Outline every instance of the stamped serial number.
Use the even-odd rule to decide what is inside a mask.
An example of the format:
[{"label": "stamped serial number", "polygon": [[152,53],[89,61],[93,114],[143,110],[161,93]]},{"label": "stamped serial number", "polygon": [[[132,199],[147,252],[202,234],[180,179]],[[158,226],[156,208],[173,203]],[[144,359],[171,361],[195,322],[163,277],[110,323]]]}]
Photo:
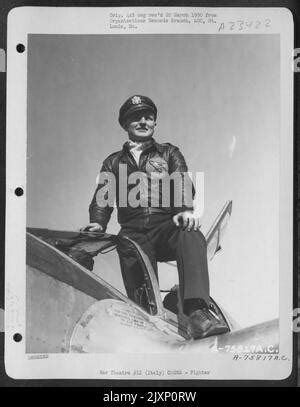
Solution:
[{"label": "stamped serial number", "polygon": [[231,21],[224,23],[225,22],[220,23],[218,30],[219,32],[222,31],[241,31],[251,29],[257,29],[270,28],[271,26],[271,19],[265,18],[267,19],[259,20],[241,20]]}]

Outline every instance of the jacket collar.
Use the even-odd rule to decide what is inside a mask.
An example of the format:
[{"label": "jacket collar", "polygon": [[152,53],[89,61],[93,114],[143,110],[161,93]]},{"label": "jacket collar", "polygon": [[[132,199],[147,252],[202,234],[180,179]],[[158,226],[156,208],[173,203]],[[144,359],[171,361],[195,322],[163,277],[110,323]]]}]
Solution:
[{"label": "jacket collar", "polygon": [[[157,143],[156,143],[155,139],[152,138],[151,140],[144,142],[144,144],[142,150],[144,152],[149,150],[149,151],[153,149],[158,149],[159,144]],[[129,143],[127,140],[123,145],[123,150],[122,148],[123,153],[128,152],[130,151],[129,144]]]}]

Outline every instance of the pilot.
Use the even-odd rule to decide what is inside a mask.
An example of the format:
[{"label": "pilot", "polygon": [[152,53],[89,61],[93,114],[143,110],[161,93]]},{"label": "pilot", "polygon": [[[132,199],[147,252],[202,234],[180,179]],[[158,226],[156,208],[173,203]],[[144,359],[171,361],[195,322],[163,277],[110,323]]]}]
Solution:
[{"label": "pilot", "polygon": [[[157,262],[176,260],[179,277],[179,291],[184,314],[188,317],[188,328],[192,338],[197,339],[226,332],[228,328],[210,311],[209,282],[206,247],[206,241],[200,229],[200,217],[194,212],[192,199],[187,198],[194,195],[194,190],[192,185],[192,193],[186,194],[185,187],[191,187],[191,182],[181,183],[180,192],[182,196],[179,206],[175,204],[174,189],[175,180],[171,189],[171,198],[168,205],[162,205],[163,197],[163,191],[160,183],[152,183],[157,187],[151,188],[151,182],[147,183],[150,179],[160,178],[172,174],[182,177],[188,170],[185,160],[179,148],[169,143],[159,143],[153,138],[157,119],[157,108],[153,101],[148,97],[140,95],[134,95],[126,100],[119,110],[119,123],[128,135],[128,139],[124,144],[121,150],[110,155],[104,160],[99,176],[112,172],[117,181],[116,196],[118,211],[118,221],[121,227],[119,235],[128,237],[137,243],[148,257],[157,276]],[[113,205],[102,205],[101,191],[108,184],[99,177],[99,182],[89,208],[90,222],[80,230],[96,232],[105,232],[113,210]],[[119,188],[120,176],[120,165],[126,168],[127,178],[134,173],[139,173],[139,205],[130,201],[130,192],[136,186],[129,183],[125,184],[127,189],[126,205],[120,203]],[[130,282],[138,272],[137,261],[133,253],[119,253],[123,276],[129,276],[125,285],[129,298],[136,300],[134,293],[131,289]]]}]

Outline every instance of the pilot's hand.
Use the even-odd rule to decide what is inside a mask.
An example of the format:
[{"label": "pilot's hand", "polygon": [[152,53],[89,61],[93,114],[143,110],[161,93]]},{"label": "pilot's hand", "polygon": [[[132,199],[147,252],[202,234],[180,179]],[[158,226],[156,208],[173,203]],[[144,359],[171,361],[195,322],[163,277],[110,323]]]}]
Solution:
[{"label": "pilot's hand", "polygon": [[173,217],[173,221],[177,227],[181,227],[184,229],[188,228],[186,229],[189,231],[193,229],[196,231],[201,229],[201,217],[197,215],[190,211],[185,211],[179,213],[174,216]]},{"label": "pilot's hand", "polygon": [[93,232],[103,232],[103,227],[99,224],[95,222],[96,223],[90,223],[80,228],[81,233],[82,232],[86,231]]}]

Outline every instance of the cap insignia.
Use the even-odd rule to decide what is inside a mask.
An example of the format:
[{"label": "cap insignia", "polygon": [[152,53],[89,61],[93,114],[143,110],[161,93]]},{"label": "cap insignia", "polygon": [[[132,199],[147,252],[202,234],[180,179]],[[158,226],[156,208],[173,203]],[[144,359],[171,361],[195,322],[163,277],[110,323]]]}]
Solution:
[{"label": "cap insignia", "polygon": [[140,104],[142,103],[141,98],[138,96],[134,96],[131,100],[133,105]]}]

